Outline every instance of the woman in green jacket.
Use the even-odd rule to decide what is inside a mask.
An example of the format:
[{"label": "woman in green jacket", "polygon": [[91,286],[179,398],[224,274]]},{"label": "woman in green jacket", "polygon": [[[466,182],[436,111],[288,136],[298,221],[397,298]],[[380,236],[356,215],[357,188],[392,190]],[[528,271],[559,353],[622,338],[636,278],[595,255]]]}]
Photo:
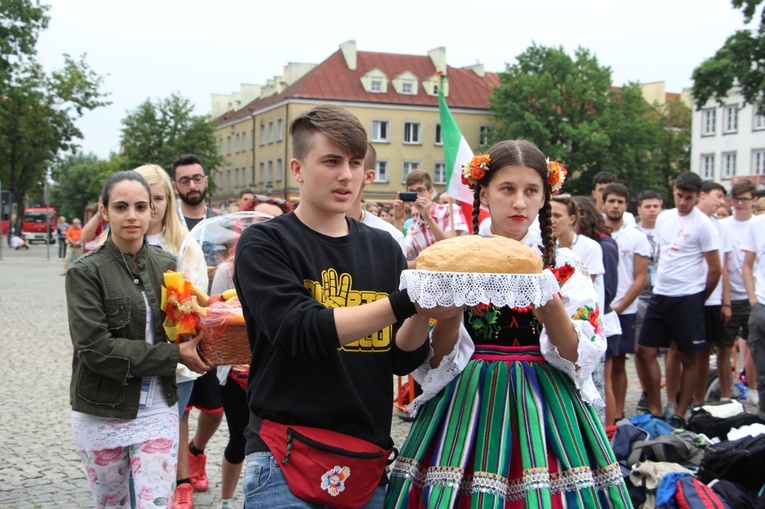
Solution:
[{"label": "woman in green jacket", "polygon": [[122,171],[110,176],[103,187],[101,213],[110,226],[109,236],[105,243],[74,263],[65,275],[69,323],[74,352],[70,399],[73,410],[72,423],[75,445],[83,460],[96,507],[129,507],[128,475],[131,470],[135,483],[136,508],[170,506],[175,478],[178,439],[177,389],[175,382],[176,365],[180,362],[198,373],[210,369],[197,354],[196,347],[200,337],[178,345],[168,342],[162,326],[163,318],[160,308],[160,291],[164,272],[175,268],[174,257],[145,242],[152,207],[149,186],[139,174],[133,171]]}]

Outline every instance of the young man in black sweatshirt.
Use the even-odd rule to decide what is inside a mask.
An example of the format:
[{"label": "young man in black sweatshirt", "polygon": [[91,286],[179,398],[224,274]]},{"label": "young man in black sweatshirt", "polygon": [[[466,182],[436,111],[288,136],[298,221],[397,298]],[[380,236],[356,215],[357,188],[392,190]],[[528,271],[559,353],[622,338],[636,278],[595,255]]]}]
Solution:
[{"label": "young man in black sweatshirt", "polygon": [[[310,426],[343,433],[389,449],[393,445],[390,435],[393,395],[392,374],[405,375],[425,361],[428,353],[428,318],[410,300],[406,291],[398,291],[400,274],[407,264],[400,247],[389,234],[345,218],[361,187],[368,136],[357,118],[338,106],[322,104],[296,117],[289,128],[293,143],[292,174],[300,186],[300,204],[294,212],[248,228],[237,244],[234,281],[243,309],[252,356],[247,394],[252,427],[257,429],[261,418],[283,424]],[[291,493],[269,449],[254,429],[247,429],[245,486],[245,507],[312,507]],[[366,507],[383,507],[385,476],[382,480]],[[460,312],[456,309],[440,311],[446,315]]]}]

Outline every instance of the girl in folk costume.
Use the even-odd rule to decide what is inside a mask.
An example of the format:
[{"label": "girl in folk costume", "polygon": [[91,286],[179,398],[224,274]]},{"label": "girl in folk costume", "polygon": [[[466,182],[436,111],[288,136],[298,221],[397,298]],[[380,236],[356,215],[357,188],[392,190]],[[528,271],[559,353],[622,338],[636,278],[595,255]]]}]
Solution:
[{"label": "girl in folk costume", "polygon": [[[567,249],[556,250],[551,231],[550,197],[561,188],[567,171],[556,162],[547,160],[533,143],[522,141],[502,141],[464,165],[463,181],[474,190],[473,222],[477,224],[480,205],[490,208],[492,234],[516,239],[536,250],[557,279],[561,291],[546,303],[533,309],[479,305],[466,308],[463,315],[438,320],[431,334],[432,357],[413,374],[423,388],[423,394],[411,406],[418,415],[392,469],[386,508],[423,507],[632,507],[620,470],[592,404],[603,404],[591,378],[605,349],[595,290],[578,257]],[[541,231],[529,228],[538,216]]]}]

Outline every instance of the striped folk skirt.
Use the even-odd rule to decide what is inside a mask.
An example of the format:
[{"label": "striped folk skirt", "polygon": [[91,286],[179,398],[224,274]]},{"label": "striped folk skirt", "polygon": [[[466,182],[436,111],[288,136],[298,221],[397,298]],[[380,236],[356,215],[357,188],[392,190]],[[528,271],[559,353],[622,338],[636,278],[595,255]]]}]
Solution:
[{"label": "striped folk skirt", "polygon": [[630,499],[617,462],[594,408],[581,400],[578,390],[568,376],[547,363],[537,347],[487,347],[479,345],[464,372],[421,408],[392,470],[386,503],[386,508],[442,508],[465,507],[550,508],[583,507],[631,508]]}]

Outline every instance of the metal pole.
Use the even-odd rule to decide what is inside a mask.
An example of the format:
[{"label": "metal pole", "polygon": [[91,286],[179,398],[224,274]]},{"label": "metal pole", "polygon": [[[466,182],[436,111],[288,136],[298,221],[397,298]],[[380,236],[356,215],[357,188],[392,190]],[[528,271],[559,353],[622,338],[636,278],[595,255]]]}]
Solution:
[{"label": "metal pole", "polygon": [[45,174],[44,189],[44,197],[46,212],[45,211],[46,225],[46,229],[47,233],[46,244],[47,250],[46,257],[49,262],[50,259],[50,241],[51,235],[50,222],[52,218],[52,213],[51,215],[49,210],[48,195],[48,174],[47,169]]}]

